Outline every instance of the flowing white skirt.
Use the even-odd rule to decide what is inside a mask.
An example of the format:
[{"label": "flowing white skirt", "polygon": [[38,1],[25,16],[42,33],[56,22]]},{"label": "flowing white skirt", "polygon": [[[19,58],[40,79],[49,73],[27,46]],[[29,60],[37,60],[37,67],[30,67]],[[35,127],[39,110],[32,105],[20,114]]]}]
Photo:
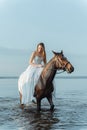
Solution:
[{"label": "flowing white skirt", "polygon": [[33,95],[34,93],[34,88],[36,84],[43,69],[42,67],[37,67],[30,65],[29,65],[27,69],[20,75],[18,82],[18,89],[19,91],[22,95],[22,102],[20,103],[24,104],[28,104],[31,103],[32,99],[34,99]]}]

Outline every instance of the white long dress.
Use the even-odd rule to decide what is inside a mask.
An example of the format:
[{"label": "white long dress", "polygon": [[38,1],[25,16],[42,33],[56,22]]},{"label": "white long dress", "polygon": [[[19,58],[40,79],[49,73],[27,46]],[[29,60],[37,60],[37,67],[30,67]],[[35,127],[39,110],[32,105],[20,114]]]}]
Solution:
[{"label": "white long dress", "polygon": [[[43,67],[37,67],[30,65],[29,65],[25,71],[21,74],[18,80],[18,89],[21,94],[22,94],[22,102],[20,103],[25,104],[30,104],[32,100],[34,97],[33,96],[34,92],[34,88],[42,71],[43,69]],[[43,62],[43,58],[38,56],[36,56],[33,61],[33,63],[38,64],[42,64]]]}]

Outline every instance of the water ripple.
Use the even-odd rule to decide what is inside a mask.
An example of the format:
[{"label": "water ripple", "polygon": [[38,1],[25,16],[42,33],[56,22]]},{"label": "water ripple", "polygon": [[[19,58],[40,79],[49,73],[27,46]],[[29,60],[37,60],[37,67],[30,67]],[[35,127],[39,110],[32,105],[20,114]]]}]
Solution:
[{"label": "water ripple", "polygon": [[[80,128],[86,127],[87,129],[87,118],[84,116],[87,115],[87,105],[86,100],[84,101],[85,100],[80,101],[74,98],[73,99],[71,98],[57,98],[54,103],[55,105],[55,109],[52,113],[49,109],[49,104],[46,103],[46,105],[44,104],[42,104],[42,108],[41,112],[37,112],[36,110],[36,106],[35,105],[33,106],[26,107],[24,110],[20,109],[19,100],[18,98],[10,98],[6,97],[8,98],[0,98],[0,128],[3,128],[3,130],[8,129],[10,130],[15,128],[15,130],[29,130],[33,129],[38,130],[75,130],[76,127],[76,130],[80,130]],[[7,128],[4,128],[5,127]]]}]

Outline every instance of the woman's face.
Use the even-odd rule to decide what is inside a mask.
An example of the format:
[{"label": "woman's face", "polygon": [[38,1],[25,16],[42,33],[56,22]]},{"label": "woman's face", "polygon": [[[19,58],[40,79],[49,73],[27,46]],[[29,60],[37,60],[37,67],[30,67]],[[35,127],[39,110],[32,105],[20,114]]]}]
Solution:
[{"label": "woman's face", "polygon": [[39,45],[37,50],[39,51],[37,52],[43,52],[43,47],[40,45]]}]

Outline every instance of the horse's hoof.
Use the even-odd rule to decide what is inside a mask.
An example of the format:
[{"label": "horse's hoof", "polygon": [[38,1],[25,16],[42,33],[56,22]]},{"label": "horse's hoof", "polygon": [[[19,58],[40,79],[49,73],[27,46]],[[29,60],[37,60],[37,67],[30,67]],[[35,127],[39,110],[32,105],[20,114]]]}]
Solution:
[{"label": "horse's hoof", "polygon": [[22,109],[24,109],[24,104],[21,104],[20,107]]},{"label": "horse's hoof", "polygon": [[54,109],[54,105],[52,105],[50,109],[52,112]]}]

